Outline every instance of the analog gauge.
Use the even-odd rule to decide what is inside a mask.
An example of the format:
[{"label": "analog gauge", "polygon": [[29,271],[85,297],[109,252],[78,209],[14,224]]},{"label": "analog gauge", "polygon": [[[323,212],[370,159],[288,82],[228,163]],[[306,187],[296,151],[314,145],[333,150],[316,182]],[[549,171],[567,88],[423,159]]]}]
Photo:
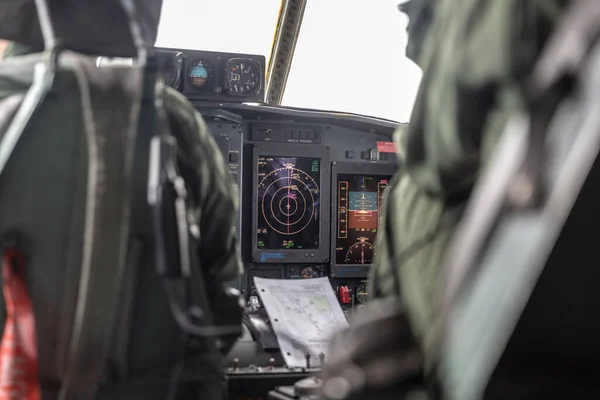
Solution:
[{"label": "analog gauge", "polygon": [[226,74],[228,93],[231,95],[237,95],[242,96],[251,94],[259,88],[260,82],[260,69],[253,61],[246,59],[240,59],[238,58],[229,60],[227,64]]},{"label": "analog gauge", "polygon": [[194,89],[199,90],[203,90],[212,81],[213,77],[213,73],[211,65],[207,62],[203,60],[195,60],[190,65],[187,70],[187,81]]},{"label": "analog gauge", "polygon": [[317,271],[314,268],[310,267],[306,267],[301,270],[301,275],[302,279],[308,279],[317,278],[319,275]]},{"label": "analog gauge", "polygon": [[346,264],[371,264],[374,252],[374,245],[370,242],[368,238],[364,237],[359,237],[357,241],[352,245],[347,250],[344,262]]},{"label": "analog gauge", "polygon": [[183,67],[182,69],[184,55],[180,52],[162,51],[158,51],[156,54],[159,73],[158,74],[158,79],[164,84],[179,90],[181,82]]},{"label": "analog gauge", "polygon": [[367,288],[365,284],[362,284],[357,287],[356,286],[355,292],[356,300],[361,304],[366,304],[368,299],[368,293]]}]

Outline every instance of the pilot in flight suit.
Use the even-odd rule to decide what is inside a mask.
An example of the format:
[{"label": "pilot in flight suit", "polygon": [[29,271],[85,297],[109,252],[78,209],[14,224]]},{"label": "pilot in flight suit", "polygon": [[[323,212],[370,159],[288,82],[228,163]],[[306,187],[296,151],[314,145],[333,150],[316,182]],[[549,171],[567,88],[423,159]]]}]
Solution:
[{"label": "pilot in flight suit", "polygon": [[384,208],[384,221],[390,227],[379,235],[378,251],[371,277],[370,295],[375,298],[400,295],[406,308],[413,332],[427,354],[430,337],[440,312],[441,292],[439,287],[442,277],[441,265],[459,218],[481,169],[486,163],[510,115],[522,106],[524,79],[531,70],[548,36],[565,7],[566,0],[541,0],[529,2],[514,0],[479,0],[459,2],[448,0],[413,0],[401,7],[410,17],[407,55],[423,69],[424,75],[408,129],[399,128],[396,137],[402,168],[388,192]]},{"label": "pilot in flight suit", "polygon": [[[86,107],[96,99],[117,104],[108,98],[112,94],[101,81],[105,72],[108,83],[121,86],[113,92],[118,95],[129,90],[137,98],[132,100],[133,107],[140,107],[136,140],[133,148],[131,198],[123,198],[123,205],[130,200],[136,203],[121,214],[132,226],[118,248],[126,248],[128,265],[123,270],[123,278],[116,276],[103,280],[108,285],[90,284],[97,296],[86,295],[85,302],[105,302],[98,287],[107,288],[112,281],[121,280],[127,296],[122,302],[107,289],[106,294],[119,307],[89,307],[96,315],[84,314],[85,322],[100,320],[99,315],[115,321],[112,337],[106,336],[105,348],[79,345],[72,351],[71,343],[82,338],[90,344],[102,332],[91,325],[79,336],[70,334],[80,313],[70,312],[80,305],[78,293],[81,279],[76,279],[81,262],[60,246],[51,246],[56,255],[55,270],[38,268],[32,263],[28,272],[44,285],[48,282],[48,290],[31,289],[33,305],[44,304],[44,294],[65,287],[75,289],[51,305],[60,310],[61,324],[53,331],[55,315],[47,311],[48,307],[35,309],[37,326],[52,343],[40,342],[39,373],[41,390],[51,399],[64,389],[81,391],[102,384],[98,391],[100,398],[120,398],[119,393],[128,398],[158,398],[173,386],[185,391],[206,390],[217,393],[222,392],[224,379],[217,350],[227,351],[241,325],[241,310],[238,297],[224,287],[243,272],[233,227],[237,212],[237,193],[226,164],[205,123],[195,108],[182,94],[168,87],[161,91],[162,107],[156,107],[152,93],[153,73],[148,71],[136,76],[144,77],[129,87],[116,82],[120,72],[105,70],[88,80],[94,70],[94,59],[70,52],[115,57],[135,57],[141,45],[150,47],[155,40],[162,0],[134,0],[134,11],[123,7],[121,0],[111,1],[98,7],[75,0],[70,2],[48,1],[59,47],[64,46],[64,56],[78,60],[75,73],[60,65],[54,86],[42,105],[44,125],[72,140],[73,146],[83,146],[86,141],[78,131],[89,133],[94,123],[103,124],[102,118],[115,122],[108,113],[120,117],[119,110],[100,102]],[[156,112],[162,108],[166,113],[169,134],[176,140],[179,172],[186,185],[186,209],[189,221],[194,223],[193,235],[191,264],[200,268],[192,271],[189,285],[190,301],[182,296],[181,307],[173,299],[187,288],[176,293],[182,285],[157,274],[156,242],[166,230],[154,229],[148,196],[150,141],[157,133]],[[44,44],[37,19],[36,4],[30,0],[14,0],[0,6],[0,37],[15,41],[6,52],[0,75],[0,99],[15,99],[33,86],[32,67],[39,60]],[[201,323],[225,328],[216,340],[190,340],[187,330],[175,319],[188,312],[184,317],[196,320],[199,308],[208,303],[211,312],[203,312]],[[74,159],[94,164],[85,156],[43,132],[34,139],[43,137],[52,143],[48,147],[40,146],[48,163],[64,154],[75,153]],[[76,377],[84,368],[70,368],[72,353],[82,360],[80,349],[98,356],[88,364],[95,370],[89,385]],[[82,188],[85,177],[75,163],[64,163],[58,177],[70,182],[70,173]],[[77,214],[68,207],[71,192],[63,189],[52,192],[57,194],[56,208],[68,216]],[[28,232],[35,243],[40,243],[52,234],[33,227]],[[68,263],[59,262],[64,252],[71,261],[74,279],[68,280],[61,268]],[[65,223],[52,229],[80,239],[81,235]],[[84,209],[87,198],[73,190],[73,204]],[[20,201],[17,194],[6,201],[3,210],[7,214],[11,208],[9,201]],[[25,143],[18,143],[22,155],[32,155]],[[53,280],[42,275],[60,271]],[[4,323],[3,304],[0,304],[0,323]],[[113,220],[102,220],[102,227],[110,226]],[[90,115],[96,105],[100,111],[97,116]],[[115,21],[107,32],[105,21]],[[172,369],[176,365],[181,377],[174,375]],[[96,268],[91,273],[109,275]],[[24,158],[13,156],[13,165]],[[137,385],[142,379],[152,385]],[[96,174],[102,168],[89,167]],[[73,242],[73,247],[78,251],[79,243]],[[93,244],[100,248],[102,239]],[[128,117],[136,118],[134,109]],[[24,209],[22,220],[28,218]],[[101,374],[108,377],[100,382]],[[130,75],[124,68],[122,75]],[[61,203],[59,195],[67,199]],[[57,340],[65,344],[56,346]]]},{"label": "pilot in flight suit", "polygon": [[[183,95],[174,89],[167,87],[164,94],[164,103],[170,122],[172,131],[180,143],[186,143],[179,148],[184,152],[191,146],[195,145],[201,156],[196,170],[199,175],[198,180],[201,186],[197,188],[198,203],[202,207],[197,211],[208,218],[201,218],[200,230],[201,238],[199,260],[207,280],[212,285],[222,285],[235,279],[243,273],[243,267],[239,256],[238,245],[232,229],[238,207],[236,189],[220,152],[200,114]],[[27,46],[12,42],[5,51],[3,58],[23,56],[32,52]],[[2,80],[0,80],[0,93],[2,90]]]}]

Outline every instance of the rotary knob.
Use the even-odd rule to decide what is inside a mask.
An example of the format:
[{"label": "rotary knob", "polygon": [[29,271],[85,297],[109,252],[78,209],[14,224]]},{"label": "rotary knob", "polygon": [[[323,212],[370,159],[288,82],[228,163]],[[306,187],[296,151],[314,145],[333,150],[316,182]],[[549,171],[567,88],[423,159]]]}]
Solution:
[{"label": "rotary knob", "polygon": [[322,382],[319,378],[315,377],[310,377],[297,382],[294,386],[295,396],[313,396],[318,395],[321,388]]}]

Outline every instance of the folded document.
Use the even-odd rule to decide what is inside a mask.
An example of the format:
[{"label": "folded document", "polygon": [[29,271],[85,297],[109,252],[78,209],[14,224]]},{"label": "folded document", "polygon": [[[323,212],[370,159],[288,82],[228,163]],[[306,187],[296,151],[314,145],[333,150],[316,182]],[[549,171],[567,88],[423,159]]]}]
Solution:
[{"label": "folded document", "polygon": [[307,354],[310,367],[317,367],[321,365],[320,354],[327,356],[329,341],[334,334],[348,326],[347,321],[328,279],[324,278],[293,280],[254,278],[255,285],[277,337],[280,349],[288,367],[293,368],[307,368]]}]

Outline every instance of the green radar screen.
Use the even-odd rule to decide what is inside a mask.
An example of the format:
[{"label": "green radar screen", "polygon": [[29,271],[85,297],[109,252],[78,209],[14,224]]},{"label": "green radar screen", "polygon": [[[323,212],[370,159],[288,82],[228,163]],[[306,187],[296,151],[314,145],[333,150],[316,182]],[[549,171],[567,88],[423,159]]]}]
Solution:
[{"label": "green radar screen", "polygon": [[257,243],[264,243],[263,249],[319,249],[320,240],[320,172],[320,159],[309,157],[294,157],[260,156],[258,160],[257,189]]}]

